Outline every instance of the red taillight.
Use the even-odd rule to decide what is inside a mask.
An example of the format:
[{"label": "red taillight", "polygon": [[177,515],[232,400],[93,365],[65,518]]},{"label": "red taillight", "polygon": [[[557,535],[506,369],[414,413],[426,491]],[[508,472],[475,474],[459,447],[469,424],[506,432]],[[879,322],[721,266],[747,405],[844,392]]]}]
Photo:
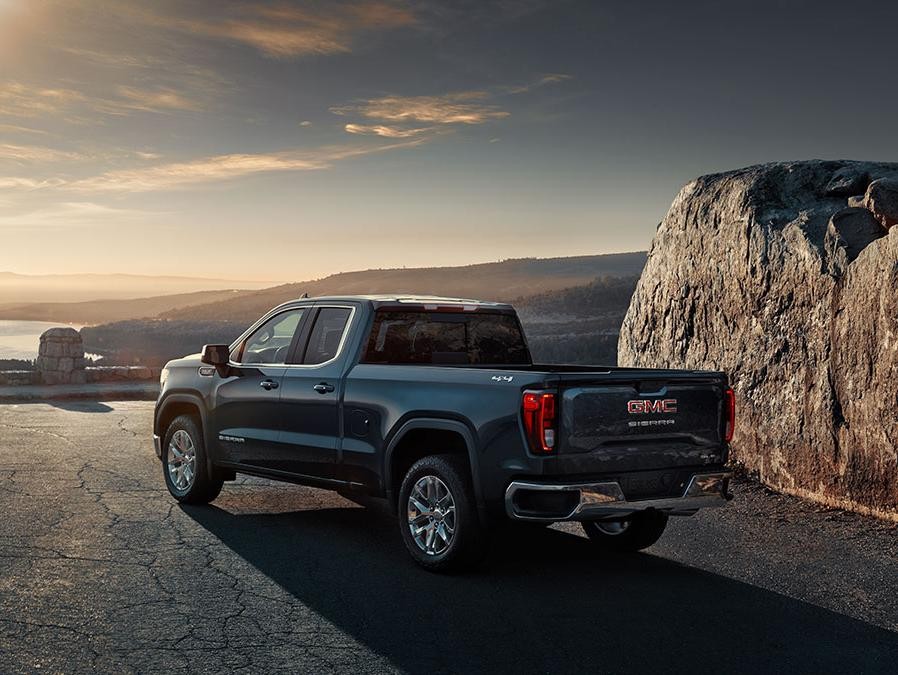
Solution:
[{"label": "red taillight", "polygon": [[555,424],[556,414],[555,395],[551,393],[535,392],[524,392],[522,400],[522,417],[528,440],[533,451],[539,453],[552,453],[555,445]]},{"label": "red taillight", "polygon": [[735,395],[733,389],[729,388],[725,391],[725,398],[724,402],[725,410],[725,441],[728,442],[732,441],[735,425]]}]

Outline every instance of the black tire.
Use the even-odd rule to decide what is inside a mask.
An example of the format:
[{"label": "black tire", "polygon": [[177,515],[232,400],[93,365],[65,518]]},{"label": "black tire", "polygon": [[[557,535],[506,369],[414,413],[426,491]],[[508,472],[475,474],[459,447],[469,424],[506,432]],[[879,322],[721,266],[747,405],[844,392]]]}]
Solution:
[{"label": "black tire", "polygon": [[[220,476],[210,475],[203,437],[198,423],[192,416],[183,415],[174,419],[165,431],[162,461],[162,466],[165,483],[171,495],[181,503],[194,504],[206,504],[214,500],[220,493],[224,482]],[[195,456],[193,464],[195,472],[189,484],[184,487],[176,485],[170,471],[169,464],[169,449],[174,437],[177,432],[186,433],[193,445]]]},{"label": "black tire", "polygon": [[617,525],[626,524],[625,528],[615,534],[612,523],[592,522],[583,522],[582,527],[591,541],[602,548],[613,552],[630,552],[639,551],[649,547],[658,541],[665,529],[668,521],[668,515],[662,512],[654,511],[645,511],[637,513],[622,521],[617,521]]},{"label": "black tire", "polygon": [[[482,560],[487,552],[487,533],[479,518],[473,489],[467,463],[459,456],[443,454],[424,457],[415,463],[405,475],[399,493],[398,511],[400,532],[404,543],[412,558],[421,566],[430,571],[446,573],[469,570]],[[409,499],[415,486],[428,477],[436,477],[448,491],[454,504],[454,516],[451,520],[438,514],[438,524],[454,527],[450,540],[443,550],[428,552],[419,545],[414,536],[409,521]],[[437,540],[438,534],[433,534],[434,539],[445,546],[445,541]]]}]

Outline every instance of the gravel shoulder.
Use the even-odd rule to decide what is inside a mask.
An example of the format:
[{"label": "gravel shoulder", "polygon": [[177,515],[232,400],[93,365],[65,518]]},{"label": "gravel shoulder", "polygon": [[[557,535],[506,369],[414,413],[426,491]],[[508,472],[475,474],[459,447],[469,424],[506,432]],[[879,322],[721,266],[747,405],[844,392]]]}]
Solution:
[{"label": "gravel shoulder", "polygon": [[328,492],[247,478],[229,485],[211,507],[179,507],[167,495],[151,444],[152,402],[63,401],[37,404],[0,404],[0,603],[0,672],[433,672],[678,672],[713,671],[892,672],[898,653],[898,535],[895,524],[812,505],[742,481],[735,486],[736,500],[728,507],[673,521],[661,541],[642,555],[600,556],[574,525],[512,529],[498,536],[488,563],[477,574],[442,578],[417,569],[405,554],[392,517],[382,507],[363,508]]}]

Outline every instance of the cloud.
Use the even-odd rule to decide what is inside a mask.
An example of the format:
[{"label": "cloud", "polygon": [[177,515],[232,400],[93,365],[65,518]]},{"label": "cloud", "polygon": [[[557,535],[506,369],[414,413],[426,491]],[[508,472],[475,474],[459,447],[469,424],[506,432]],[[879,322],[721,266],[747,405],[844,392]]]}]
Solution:
[{"label": "cloud", "polygon": [[143,168],[112,171],[93,177],[74,181],[66,184],[65,189],[80,192],[144,192],[176,189],[193,185],[223,181],[265,172],[286,171],[310,171],[327,169],[335,162],[348,158],[421,145],[422,140],[416,139],[393,144],[373,147],[351,146],[334,146],[305,151],[295,150],[257,154],[228,154]]},{"label": "cloud", "polygon": [[0,132],[17,133],[23,133],[34,134],[47,135],[46,131],[18,125],[8,124],[0,124]]},{"label": "cloud", "polygon": [[0,83],[0,114],[17,117],[33,117],[57,113],[77,102],[84,100],[84,96],[79,92],[70,89],[56,88],[29,87],[19,82],[13,82]]},{"label": "cloud", "polygon": [[[136,112],[148,112],[159,113],[175,111],[196,111],[202,107],[198,102],[189,98],[182,92],[170,87],[141,88],[128,86],[117,86],[112,96],[89,96],[81,92],[70,89],[52,89],[26,85],[19,82],[0,83],[0,115],[29,118],[50,116],[88,111],[108,115],[126,115]],[[67,120],[90,121],[82,118],[68,116]]]},{"label": "cloud", "polygon": [[122,149],[104,150],[94,148],[81,151],[73,151],[41,146],[0,143],[0,161],[8,160],[20,163],[45,163],[69,161],[86,161],[91,160],[116,161],[129,159],[156,160],[161,158],[160,154],[147,151]]},{"label": "cloud", "polygon": [[8,177],[0,176],[0,189],[10,189],[18,191],[25,190],[36,190],[61,186],[65,181],[61,179],[36,179],[24,177]]},{"label": "cloud", "polygon": [[13,228],[30,229],[47,228],[58,229],[78,227],[89,227],[114,224],[144,219],[147,215],[145,212],[128,209],[115,208],[92,202],[78,202],[72,201],[58,203],[15,215],[0,216],[0,229],[9,229]]},{"label": "cloud", "polygon": [[115,68],[148,68],[160,65],[160,59],[121,52],[102,51],[97,49],[90,49],[60,45],[55,45],[56,49],[64,53],[98,65]]},{"label": "cloud", "polygon": [[85,157],[78,153],[37,146],[28,146],[0,143],[0,160],[11,160],[19,162],[51,162],[82,159]]},{"label": "cloud", "polygon": [[318,54],[330,54],[350,52],[353,39],[358,33],[373,30],[385,30],[410,26],[418,23],[413,13],[395,3],[375,0],[340,3],[325,3],[314,9],[301,8],[285,4],[269,6],[242,6],[236,16],[212,20],[159,15],[140,11],[143,22],[161,27],[207,37],[245,44],[268,56],[276,58],[290,58]]},{"label": "cloud", "polygon": [[490,93],[483,91],[465,91],[433,96],[391,96],[369,99],[358,104],[330,108],[333,113],[341,115],[357,114],[367,118],[396,122],[422,122],[436,124],[482,124],[491,120],[506,118],[511,114],[486,101],[490,98]]},{"label": "cloud", "polygon": [[398,127],[383,125],[372,125],[346,124],[344,128],[348,133],[363,135],[375,135],[390,138],[411,138],[434,130],[434,127],[430,127],[403,129]]},{"label": "cloud", "polygon": [[509,94],[520,94],[527,93],[533,90],[547,85],[560,83],[572,79],[571,75],[559,73],[551,73],[542,76],[537,80],[528,84],[508,87],[504,91]]},{"label": "cloud", "polygon": [[[208,107],[207,102],[234,88],[234,83],[213,69],[190,63],[180,51],[171,48],[165,55],[151,54],[138,54],[130,44],[126,49],[104,51],[59,45],[54,48],[64,54],[112,73],[115,81],[121,81],[122,77],[117,71],[124,71],[129,82],[141,82],[141,87],[121,85],[105,96],[107,106],[117,113],[129,106],[133,109],[158,111],[169,109],[194,110]],[[135,19],[142,15],[126,12],[126,18]]]},{"label": "cloud", "polygon": [[120,85],[117,89],[119,99],[110,101],[104,101],[98,104],[101,110],[105,108],[111,114],[125,114],[131,111],[162,112],[174,110],[197,111],[201,106],[196,102],[189,99],[182,93],[170,88],[142,89]]},{"label": "cloud", "polygon": [[[544,75],[534,81],[524,85],[500,87],[489,90],[473,90],[426,96],[402,96],[394,95],[369,99],[348,105],[330,107],[331,113],[344,116],[356,115],[369,119],[393,123],[369,125],[349,123],[344,126],[345,131],[354,134],[371,134],[393,138],[405,138],[417,136],[436,129],[440,126],[465,125],[477,125],[509,117],[511,113],[493,101],[503,96],[522,94],[547,85],[562,82],[572,78],[567,74],[554,73]],[[436,126],[420,127],[402,127],[395,123],[429,123]]]}]

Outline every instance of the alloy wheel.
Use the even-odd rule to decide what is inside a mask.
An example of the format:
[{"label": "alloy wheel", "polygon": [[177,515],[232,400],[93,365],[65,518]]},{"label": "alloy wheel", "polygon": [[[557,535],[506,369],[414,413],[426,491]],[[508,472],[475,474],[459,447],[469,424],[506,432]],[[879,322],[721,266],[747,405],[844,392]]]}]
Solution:
[{"label": "alloy wheel", "polygon": [[454,499],[447,485],[435,475],[427,475],[420,478],[415,484],[408,499],[407,512],[408,526],[414,541],[421,551],[428,555],[435,556],[444,553],[450,546],[456,531],[456,508]]},{"label": "alloy wheel", "polygon": [[168,473],[172,484],[179,492],[187,492],[193,484],[196,473],[196,447],[188,432],[180,428],[173,434],[168,447],[167,458]]}]

